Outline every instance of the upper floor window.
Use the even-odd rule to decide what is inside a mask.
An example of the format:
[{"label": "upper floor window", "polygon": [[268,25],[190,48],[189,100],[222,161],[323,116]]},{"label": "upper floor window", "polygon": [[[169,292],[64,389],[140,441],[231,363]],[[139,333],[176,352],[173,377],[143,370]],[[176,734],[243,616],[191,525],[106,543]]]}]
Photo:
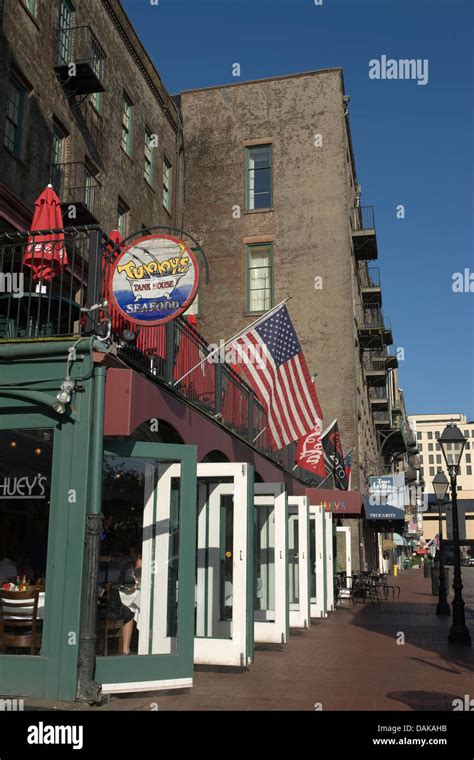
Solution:
[{"label": "upper floor window", "polygon": [[60,195],[62,191],[61,182],[63,174],[65,160],[66,146],[66,134],[60,125],[60,124],[55,121],[53,125],[52,150],[51,184],[52,184],[56,192]]},{"label": "upper floor window", "polygon": [[163,205],[170,213],[171,205],[171,188],[172,170],[172,166],[165,156],[163,162]]},{"label": "upper floor window", "polygon": [[26,89],[14,75],[11,75],[8,88],[6,117],[4,131],[4,144],[15,156],[19,156],[21,151],[21,144],[23,128],[23,119]]},{"label": "upper floor window", "polygon": [[36,17],[37,13],[37,0],[24,0],[24,4],[32,16]]},{"label": "upper floor window", "polygon": [[144,158],[144,179],[151,185],[153,185],[154,167],[154,162],[156,143],[156,136],[150,130],[146,128],[145,131]]},{"label": "upper floor window", "polygon": [[57,39],[58,51],[58,58],[60,63],[67,64],[71,62],[72,58],[72,35],[73,21],[75,9],[70,0],[61,0],[59,19],[58,35]]},{"label": "upper floor window", "polygon": [[117,227],[123,239],[128,235],[129,208],[125,202],[119,197],[117,211]]},{"label": "upper floor window", "polygon": [[249,312],[260,312],[268,310],[273,304],[273,252],[271,243],[247,244],[247,308]]},{"label": "upper floor window", "polygon": [[272,208],[272,145],[259,145],[246,147],[246,206],[247,210]]},{"label": "upper floor window", "polygon": [[132,132],[132,125],[133,105],[126,93],[123,93],[122,114],[122,132],[121,145],[123,150],[129,155],[131,154]]},{"label": "upper floor window", "polygon": [[[104,53],[95,35],[91,31],[91,38],[92,58],[91,63],[94,73],[99,81],[103,82],[104,77],[105,59]],[[101,112],[103,92],[96,92],[91,94],[90,98],[90,102],[94,109],[99,113]]]}]

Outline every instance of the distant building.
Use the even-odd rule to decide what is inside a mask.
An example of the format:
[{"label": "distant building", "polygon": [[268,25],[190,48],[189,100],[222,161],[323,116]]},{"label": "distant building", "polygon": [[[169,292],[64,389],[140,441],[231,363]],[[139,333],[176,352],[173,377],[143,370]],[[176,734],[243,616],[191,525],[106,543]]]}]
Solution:
[{"label": "distant building", "polygon": [[445,469],[445,464],[442,452],[438,440],[446,426],[452,421],[457,425],[467,440],[460,466],[458,477],[458,485],[459,497],[465,499],[469,498],[474,499],[474,483],[473,466],[474,444],[474,421],[468,421],[465,415],[460,413],[443,413],[441,414],[432,414],[410,415],[409,420],[415,432],[418,445],[421,471],[425,481],[425,491],[429,494],[434,494],[432,481],[439,468]]}]

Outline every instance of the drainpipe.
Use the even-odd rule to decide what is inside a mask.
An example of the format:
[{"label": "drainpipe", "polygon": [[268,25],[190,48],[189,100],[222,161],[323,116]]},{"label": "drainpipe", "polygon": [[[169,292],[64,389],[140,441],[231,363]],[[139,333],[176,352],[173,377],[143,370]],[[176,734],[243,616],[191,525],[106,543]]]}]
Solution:
[{"label": "drainpipe", "polygon": [[97,704],[102,702],[101,686],[95,682],[94,677],[96,650],[96,636],[98,593],[98,573],[100,553],[100,537],[103,525],[102,500],[103,452],[104,414],[105,382],[106,372],[105,366],[95,366],[93,394],[91,455],[90,462],[89,510],[86,514],[85,565],[86,580],[81,626],[79,650],[77,700]]}]

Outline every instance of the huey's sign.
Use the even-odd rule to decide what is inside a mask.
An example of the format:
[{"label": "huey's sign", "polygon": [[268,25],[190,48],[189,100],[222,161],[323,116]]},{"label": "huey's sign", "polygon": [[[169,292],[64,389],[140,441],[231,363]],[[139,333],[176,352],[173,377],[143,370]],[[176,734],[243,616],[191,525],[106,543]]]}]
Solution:
[{"label": "huey's sign", "polygon": [[111,278],[111,300],[114,308],[129,322],[144,326],[161,325],[175,318],[188,309],[196,295],[199,282],[199,268],[193,252],[180,239],[166,235],[147,235],[136,240],[119,255],[114,263]]}]

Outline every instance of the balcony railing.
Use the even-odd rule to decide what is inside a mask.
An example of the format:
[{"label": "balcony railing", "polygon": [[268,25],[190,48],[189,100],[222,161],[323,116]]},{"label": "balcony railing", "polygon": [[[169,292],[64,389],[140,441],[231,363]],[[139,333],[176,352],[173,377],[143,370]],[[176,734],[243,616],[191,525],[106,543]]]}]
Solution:
[{"label": "balcony railing", "polygon": [[364,370],[368,373],[377,372],[375,373],[383,372],[385,375],[387,368],[387,357],[384,353],[368,352],[364,352],[363,361]]},{"label": "balcony railing", "polygon": [[354,251],[354,255],[358,261],[373,260],[378,259],[378,254],[375,225],[375,216],[373,206],[366,206],[353,208],[351,214],[351,222]]},{"label": "balcony railing", "polygon": [[60,81],[68,95],[84,95],[104,91],[104,64],[106,56],[96,37],[89,26],[77,26],[75,27],[63,27],[56,30],[56,38],[55,70]]},{"label": "balcony railing", "polygon": [[388,428],[390,427],[390,415],[388,411],[374,411],[373,414],[374,421],[377,426]]},{"label": "balcony railing", "polygon": [[[0,341],[26,338],[67,337],[108,333],[106,308],[96,308],[104,301],[112,242],[97,226],[79,227],[61,229],[10,233],[0,236],[0,271],[4,287],[0,293]],[[135,337],[123,333],[131,327],[116,311],[110,317],[112,333],[120,356],[130,365],[172,388],[189,402],[224,425],[288,471],[314,485],[317,479],[303,469],[294,467],[294,443],[280,451],[274,451],[265,410],[251,388],[234,368],[212,358],[193,369],[210,351],[207,341],[185,318],[179,318],[164,325],[141,330],[137,327]],[[47,234],[65,236],[59,247],[67,256],[51,278],[42,275],[51,265],[51,243],[33,241]],[[36,256],[36,276],[25,261],[25,255],[34,250]]]},{"label": "balcony railing", "polygon": [[359,271],[360,282],[362,288],[371,288],[369,289],[381,288],[380,269],[377,267],[368,267],[362,266]]},{"label": "balcony railing", "polygon": [[50,173],[51,183],[60,198],[64,219],[71,223],[81,225],[93,225],[98,223],[100,217],[101,199],[101,185],[90,166],[84,162],[66,162],[50,164]]},{"label": "balcony railing", "polygon": [[369,231],[367,230],[375,231],[375,215],[373,206],[361,206],[359,207],[353,208],[351,218],[353,231],[357,232],[360,231]]},{"label": "balcony railing", "polygon": [[369,397],[371,401],[379,402],[388,402],[388,398],[387,391],[386,387],[369,387]]}]

